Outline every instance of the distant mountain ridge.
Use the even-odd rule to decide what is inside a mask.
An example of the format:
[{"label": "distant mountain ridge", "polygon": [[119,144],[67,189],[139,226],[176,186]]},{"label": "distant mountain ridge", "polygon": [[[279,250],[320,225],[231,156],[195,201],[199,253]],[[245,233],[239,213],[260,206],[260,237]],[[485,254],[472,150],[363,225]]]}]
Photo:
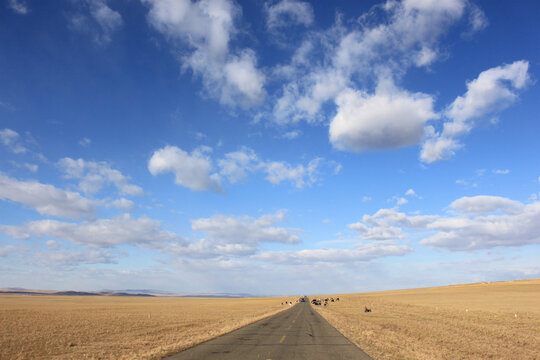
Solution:
[{"label": "distant mountain ridge", "polygon": [[5,289],[0,289],[0,294],[8,294],[31,295],[42,295],[75,296],[134,296],[151,297],[155,297],[155,295],[146,293],[139,293],[117,292],[113,291],[107,292],[102,291],[98,292],[82,291],[63,291],[41,290],[35,290],[19,288],[7,288]]},{"label": "distant mountain ridge", "polygon": [[0,294],[36,295],[70,296],[119,296],[132,297],[136,296],[141,297],[180,297],[215,298],[237,298],[258,297],[253,295],[245,293],[173,293],[168,291],[139,289],[135,290],[132,289],[118,290],[86,291],[78,291],[66,290],[62,291],[50,290],[39,290],[19,288],[12,287],[0,289]]}]

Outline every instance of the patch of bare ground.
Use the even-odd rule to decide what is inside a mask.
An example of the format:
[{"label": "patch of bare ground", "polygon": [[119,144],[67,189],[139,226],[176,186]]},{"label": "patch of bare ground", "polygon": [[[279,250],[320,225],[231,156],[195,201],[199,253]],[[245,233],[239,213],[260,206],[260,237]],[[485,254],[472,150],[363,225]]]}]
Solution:
[{"label": "patch of bare ground", "polygon": [[[422,289],[338,295],[341,302],[329,303],[327,307],[315,306],[322,316],[347,337],[375,359],[540,359],[540,280],[525,280],[522,281],[474,284]],[[369,313],[364,312],[365,306],[373,310]]]},{"label": "patch of bare ground", "polygon": [[0,295],[0,359],[158,359],[231,331],[285,309],[280,298],[222,299],[182,298],[111,297],[81,296],[38,296]]}]

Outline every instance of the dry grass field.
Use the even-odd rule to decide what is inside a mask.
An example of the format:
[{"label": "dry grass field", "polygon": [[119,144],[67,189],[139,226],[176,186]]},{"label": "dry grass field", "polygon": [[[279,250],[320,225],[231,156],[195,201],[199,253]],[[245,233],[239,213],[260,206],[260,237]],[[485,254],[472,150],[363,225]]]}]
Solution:
[{"label": "dry grass field", "polygon": [[179,298],[163,298],[92,296],[42,296],[0,295],[0,359],[158,359],[276,313],[287,307],[279,305],[283,298],[221,299]]},{"label": "dry grass field", "polygon": [[[340,299],[339,303],[331,303],[326,307],[321,306],[315,307],[331,324],[375,359],[521,359],[540,359],[540,280],[472,284],[420,289],[339,295]],[[371,313],[364,313],[364,306],[371,308]]]}]

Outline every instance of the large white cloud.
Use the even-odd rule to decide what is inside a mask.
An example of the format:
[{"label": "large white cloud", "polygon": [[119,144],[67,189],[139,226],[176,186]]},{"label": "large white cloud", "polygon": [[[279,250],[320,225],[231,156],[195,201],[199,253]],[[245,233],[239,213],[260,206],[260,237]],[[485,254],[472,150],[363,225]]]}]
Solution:
[{"label": "large white cloud", "polygon": [[341,165],[333,161],[328,161],[322,158],[315,158],[307,163],[294,165],[284,161],[269,161],[261,159],[251,148],[243,147],[236,151],[227,153],[220,159],[216,160],[218,171],[214,172],[214,161],[209,154],[211,149],[204,147],[195,150],[190,154],[174,146],[167,146],[159,150],[155,151],[148,165],[149,171],[154,175],[165,172],[173,172],[176,177],[175,182],[179,185],[198,191],[213,190],[217,192],[221,191],[221,180],[226,179],[233,184],[241,181],[253,173],[264,173],[266,180],[276,185],[287,181],[292,183],[298,188],[309,186],[317,181],[320,168],[324,165],[326,167],[332,167],[334,174],[338,174]]},{"label": "large white cloud", "polygon": [[84,221],[80,223],[75,223],[52,220],[42,220],[29,222],[22,226],[18,227],[20,232],[40,237],[49,237],[64,240],[89,247],[104,248],[112,247],[124,244],[151,247],[163,242],[184,243],[187,241],[172,232],[161,229],[161,222],[146,217],[134,218],[128,214],[110,219],[100,219]]},{"label": "large white cloud", "polygon": [[463,146],[455,138],[471,131],[474,126],[474,120],[494,113],[503,110],[517,100],[518,96],[517,90],[522,90],[528,83],[530,77],[528,72],[529,62],[521,60],[509,64],[495,67],[481,72],[477,78],[467,83],[467,91],[463,96],[459,96],[446,108],[445,117],[450,120],[445,122],[441,132],[431,134],[424,144],[420,157],[422,161],[428,163],[452,157],[457,149]]},{"label": "large white cloud", "polygon": [[499,246],[520,246],[540,243],[540,202],[521,206],[521,211],[516,211],[510,214],[496,214],[477,216],[470,218],[464,217],[442,218],[430,224],[429,229],[438,231],[435,235],[422,239],[421,244],[456,251],[492,248]]},{"label": "large white cloud", "polygon": [[74,219],[78,219],[93,214],[97,202],[82,197],[79,193],[62,190],[48,184],[43,184],[33,180],[27,181],[22,181],[12,178],[0,173],[0,199],[18,202],[32,207],[42,215],[48,215]]},{"label": "large white cloud", "polygon": [[515,90],[523,89],[528,82],[529,78],[528,70],[529,64],[527,61],[521,60],[513,63],[488,69],[480,73],[478,77],[467,84],[467,92],[462,96],[457,97],[447,110],[447,116],[455,122],[445,124],[445,134],[449,136],[461,133],[459,125],[470,119],[478,118],[494,111],[498,111],[507,107],[517,99],[517,95]]},{"label": "large white cloud", "polygon": [[427,121],[437,118],[437,114],[433,110],[433,98],[427,95],[419,93],[413,94],[398,89],[390,82],[385,81],[379,85],[375,94],[371,95],[350,89],[344,91],[335,99],[338,106],[337,113],[331,122],[329,131],[331,143],[340,150],[353,151],[361,151],[377,149],[393,149],[420,143],[424,136],[424,128]]},{"label": "large white cloud", "polygon": [[[335,26],[326,31],[311,33],[293,57],[291,64],[280,69],[285,69],[290,81],[283,86],[281,97],[275,103],[272,113],[275,121],[281,125],[302,120],[312,122],[322,120],[321,111],[326,102],[333,100],[347,88],[360,89],[367,87],[372,79],[386,72],[386,77],[400,78],[410,66],[428,66],[439,58],[438,42],[448,29],[462,17],[466,9],[466,0],[453,1],[388,1],[359,17],[360,27],[350,29],[338,21]],[[325,54],[321,59],[320,53]]]},{"label": "large white cloud", "polygon": [[461,197],[450,204],[451,210],[448,215],[416,215],[412,216],[392,209],[381,209],[373,215],[364,215],[361,222],[351,224],[349,227],[363,234],[375,234],[371,239],[379,239],[392,238],[390,234],[407,236],[411,230],[418,231],[422,239],[420,244],[455,251],[462,251],[480,249],[486,249],[501,246],[521,246],[531,244],[540,244],[540,201],[528,204],[502,197],[494,196]]},{"label": "large white cloud", "polygon": [[209,218],[198,219],[192,221],[192,229],[198,231],[202,231],[210,238],[223,243],[232,244],[240,243],[255,244],[263,242],[273,242],[289,244],[295,244],[300,242],[301,240],[297,235],[293,234],[287,229],[273,226],[278,223],[284,221],[285,217],[284,212],[277,212],[279,213],[268,215],[264,215],[258,218],[245,217],[233,217],[221,215],[216,215]]},{"label": "large white cloud", "polygon": [[226,259],[244,257],[257,253],[265,243],[298,244],[301,240],[294,230],[276,226],[279,223],[285,221],[285,211],[279,211],[274,214],[263,215],[257,218],[246,216],[237,216],[215,215],[211,217],[192,220],[191,225],[193,230],[203,233],[204,237],[192,241],[187,244],[171,243],[165,244],[159,249],[163,252],[184,258],[201,259],[219,258]]},{"label": "large white cloud", "polygon": [[275,251],[265,252],[252,256],[253,259],[277,264],[288,265],[312,265],[322,263],[340,263],[363,262],[379,258],[391,256],[402,256],[414,251],[410,247],[403,245],[376,243],[370,243],[366,244],[358,245],[356,249],[309,249],[294,251]]},{"label": "large white cloud", "polygon": [[114,184],[119,191],[123,194],[132,195],[143,195],[143,191],[141,187],[129,183],[129,179],[118,170],[114,169],[107,162],[100,162],[86,161],[82,159],[62,158],[58,163],[59,168],[63,171],[65,177],[67,178],[80,180],[79,185],[79,189],[85,193],[93,194],[99,191],[107,184]]},{"label": "large white cloud", "polygon": [[175,146],[167,146],[154,152],[148,164],[148,169],[153,176],[162,173],[171,172],[175,174],[175,183],[187,187],[192,190],[199,191],[212,190],[218,192],[222,191],[219,177],[216,173],[212,173],[213,168],[211,160],[203,148],[196,149],[190,154]]},{"label": "large white cloud", "polygon": [[236,32],[235,21],[241,14],[241,10],[233,1],[225,0],[201,0],[193,2],[189,0],[141,0],[149,6],[148,20],[152,26],[172,40],[187,44],[193,51],[182,58],[183,67],[191,69],[196,75],[201,75],[206,93],[220,100],[222,104],[249,107],[260,103],[266,95],[264,88],[265,76],[257,67],[255,53],[249,49],[243,49],[237,52],[231,52],[230,43]]},{"label": "large white cloud", "polygon": [[476,196],[472,197],[463,197],[452,202],[450,206],[455,209],[465,214],[480,215],[484,215],[499,210],[505,213],[520,213],[523,209],[523,204],[517,201],[502,197],[496,196]]},{"label": "large white cloud", "polygon": [[89,249],[91,250],[77,251],[58,250],[36,253],[33,259],[31,259],[31,265],[35,266],[46,267],[59,268],[63,270],[66,270],[74,268],[80,265],[97,264],[116,264],[117,262],[114,255],[105,250],[97,249]]}]

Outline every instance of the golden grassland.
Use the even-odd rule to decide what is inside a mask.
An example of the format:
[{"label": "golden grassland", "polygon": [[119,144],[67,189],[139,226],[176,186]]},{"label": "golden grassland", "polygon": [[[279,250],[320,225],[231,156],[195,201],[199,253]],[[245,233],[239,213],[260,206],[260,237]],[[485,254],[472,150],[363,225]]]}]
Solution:
[{"label": "golden grassland", "polygon": [[0,295],[0,359],[158,359],[231,331],[285,309],[281,304],[284,298],[214,299],[204,298],[170,298],[90,296],[44,296]]},{"label": "golden grassland", "polygon": [[[540,279],[508,282],[483,283],[430,288],[379,292],[335,295],[340,297],[340,302],[330,303],[327,307],[314,306],[333,326],[375,359],[535,359],[540,359]],[[364,306],[372,309],[371,313],[364,313]]]}]

